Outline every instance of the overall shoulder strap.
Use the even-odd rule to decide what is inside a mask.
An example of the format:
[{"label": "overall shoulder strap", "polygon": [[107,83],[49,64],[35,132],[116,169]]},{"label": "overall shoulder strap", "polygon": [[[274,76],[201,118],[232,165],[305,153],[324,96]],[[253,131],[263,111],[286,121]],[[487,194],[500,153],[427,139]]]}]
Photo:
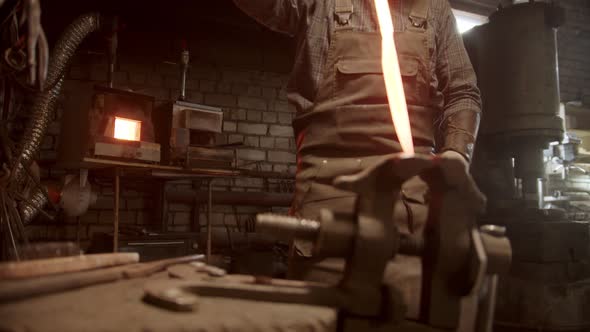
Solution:
[{"label": "overall shoulder strap", "polygon": [[346,26],[350,24],[350,20],[352,15],[354,11],[354,7],[352,1],[353,0],[335,0],[335,18],[337,23],[342,26]]}]

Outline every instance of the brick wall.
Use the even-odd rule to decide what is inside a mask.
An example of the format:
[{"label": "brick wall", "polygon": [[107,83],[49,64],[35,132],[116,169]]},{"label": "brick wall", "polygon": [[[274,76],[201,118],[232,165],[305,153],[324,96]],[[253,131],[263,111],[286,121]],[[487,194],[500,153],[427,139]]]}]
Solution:
[{"label": "brick wall", "polygon": [[[208,37],[196,36],[189,40],[192,57],[187,84],[187,101],[223,108],[224,117],[223,134],[217,136],[217,144],[244,142],[237,152],[239,166],[256,170],[295,174],[295,143],[291,126],[294,109],[287,103],[285,90],[290,66],[290,41],[281,36],[266,32],[226,33]],[[168,39],[165,35],[152,34],[148,35],[140,31],[129,31],[121,35],[119,61],[115,75],[115,87],[155,96],[157,106],[178,97],[180,84],[179,67],[165,61],[175,61],[179,56],[179,43]],[[52,222],[39,217],[29,229],[32,240],[75,240],[78,236],[83,244],[87,243],[94,232],[108,232],[112,230],[114,198],[112,180],[107,177],[93,181],[100,193],[97,204],[78,220],[62,218]],[[94,52],[95,45],[91,42],[82,48],[69,71],[57,112],[40,149],[40,163],[51,163],[56,157],[59,144],[60,118],[64,107],[73,107],[67,100],[74,94],[91,92],[94,84],[105,84],[107,67],[105,56]],[[153,229],[160,228],[161,219],[153,208],[159,203],[151,188],[157,183],[123,178],[120,221],[123,226],[131,225]],[[289,181],[257,178],[216,179],[214,191],[284,191],[291,187]],[[257,212],[268,210],[249,207],[215,206],[212,213],[214,227],[228,227],[236,231],[239,223],[242,228]],[[170,204],[167,215],[169,231],[189,231],[194,220],[205,221],[205,206]],[[168,183],[168,189],[206,189],[197,181],[177,181]],[[50,166],[43,169],[43,179],[60,179],[64,172]],[[277,213],[286,209],[272,209]],[[73,105],[77,107],[87,107],[90,105]]]},{"label": "brick wall", "polygon": [[558,30],[558,45],[561,95],[562,101],[583,100],[586,105],[590,105],[590,2],[586,0],[564,0],[559,3],[566,9],[566,24]]}]

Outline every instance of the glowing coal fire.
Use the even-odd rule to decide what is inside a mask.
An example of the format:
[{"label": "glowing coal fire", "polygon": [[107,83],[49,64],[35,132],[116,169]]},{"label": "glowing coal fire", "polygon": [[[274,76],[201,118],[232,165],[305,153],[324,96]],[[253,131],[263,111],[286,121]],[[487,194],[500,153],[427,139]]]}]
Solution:
[{"label": "glowing coal fire", "polygon": [[396,133],[402,147],[403,152],[410,155],[414,155],[414,149],[407,107],[396,48],[394,41],[394,30],[388,0],[375,0],[375,4],[382,38],[382,63],[386,89],[392,118]]},{"label": "glowing coal fire", "polygon": [[122,140],[136,141],[140,141],[141,127],[141,121],[134,120],[117,117],[115,117],[114,134],[114,138]]}]

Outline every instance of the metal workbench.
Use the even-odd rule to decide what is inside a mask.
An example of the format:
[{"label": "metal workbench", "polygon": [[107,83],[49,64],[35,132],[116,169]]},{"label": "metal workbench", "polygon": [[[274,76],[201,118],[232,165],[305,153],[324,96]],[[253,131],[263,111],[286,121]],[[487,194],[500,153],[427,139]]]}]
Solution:
[{"label": "metal workbench", "polygon": [[[213,183],[215,179],[224,178],[249,177],[268,178],[292,180],[294,176],[284,173],[258,171],[238,168],[226,169],[192,168],[185,168],[177,166],[170,166],[144,163],[92,158],[87,157],[75,165],[58,165],[62,168],[69,169],[86,169],[94,171],[106,171],[113,176],[114,199],[113,242],[113,252],[118,252],[119,232],[119,220],[120,198],[121,185],[120,184],[121,177],[136,177],[147,178],[159,181],[160,186],[168,181],[175,180],[200,179],[204,180],[207,186],[207,211],[206,230],[207,234],[206,249],[207,260],[209,260],[212,248],[212,236],[211,213],[213,202]],[[165,212],[165,208],[161,207],[160,215],[163,223],[166,223]],[[165,204],[165,198],[163,195],[160,200]]]}]

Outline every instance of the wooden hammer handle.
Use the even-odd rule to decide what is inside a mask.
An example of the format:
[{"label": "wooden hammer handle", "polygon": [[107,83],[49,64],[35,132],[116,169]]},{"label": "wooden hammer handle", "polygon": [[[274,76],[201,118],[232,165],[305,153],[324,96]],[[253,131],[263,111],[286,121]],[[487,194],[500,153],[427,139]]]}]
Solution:
[{"label": "wooden hammer handle", "polygon": [[138,253],[111,253],[109,254],[96,254],[75,256],[15,262],[4,263],[0,264],[0,280],[19,279],[31,278],[65,273],[83,271],[100,268],[136,263],[140,260]]}]

